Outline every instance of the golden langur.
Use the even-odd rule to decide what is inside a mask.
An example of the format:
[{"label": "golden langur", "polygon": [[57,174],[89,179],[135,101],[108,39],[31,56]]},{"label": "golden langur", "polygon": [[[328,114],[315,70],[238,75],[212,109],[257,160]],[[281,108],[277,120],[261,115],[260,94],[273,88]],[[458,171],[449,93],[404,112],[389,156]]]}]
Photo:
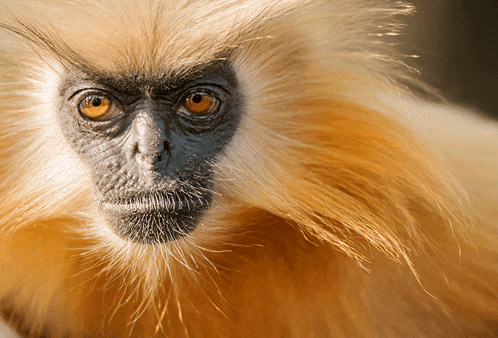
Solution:
[{"label": "golden langur", "polygon": [[0,312],[5,324],[25,337],[497,337],[498,333],[498,128],[491,123],[412,97],[407,89],[417,86],[392,46],[403,15],[412,13],[412,6],[398,1],[326,0],[201,0],[55,0],[7,2],[0,11]]}]

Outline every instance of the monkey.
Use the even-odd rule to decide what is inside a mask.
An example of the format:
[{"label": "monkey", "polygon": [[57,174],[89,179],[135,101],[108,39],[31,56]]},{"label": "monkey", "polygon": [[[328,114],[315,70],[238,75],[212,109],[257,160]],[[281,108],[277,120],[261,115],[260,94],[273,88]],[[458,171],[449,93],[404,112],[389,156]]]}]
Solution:
[{"label": "monkey", "polygon": [[423,89],[393,45],[402,28],[402,17],[415,11],[410,4],[392,1],[303,0],[145,0],[8,1],[1,10],[0,107],[0,313],[4,322],[25,337],[498,337],[497,136],[497,124],[416,96],[411,88]]}]

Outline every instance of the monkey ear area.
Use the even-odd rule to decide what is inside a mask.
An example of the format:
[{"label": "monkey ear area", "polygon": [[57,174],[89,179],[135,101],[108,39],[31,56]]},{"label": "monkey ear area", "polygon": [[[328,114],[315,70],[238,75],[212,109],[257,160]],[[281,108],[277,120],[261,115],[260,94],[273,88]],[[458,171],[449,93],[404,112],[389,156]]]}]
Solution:
[{"label": "monkey ear area", "polygon": [[122,113],[118,106],[113,98],[106,94],[101,92],[94,92],[84,96],[78,105],[78,109],[81,115],[91,120],[98,121],[106,121],[111,119],[121,114]]}]

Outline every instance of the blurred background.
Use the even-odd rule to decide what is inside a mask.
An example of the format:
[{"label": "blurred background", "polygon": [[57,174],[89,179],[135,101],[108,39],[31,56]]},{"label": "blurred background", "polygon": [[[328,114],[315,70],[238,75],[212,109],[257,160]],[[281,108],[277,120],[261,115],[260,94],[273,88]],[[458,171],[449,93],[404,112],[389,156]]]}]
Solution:
[{"label": "blurred background", "polygon": [[413,66],[421,72],[423,80],[438,89],[449,100],[470,108],[475,108],[498,118],[498,0],[410,0],[418,9],[416,15],[406,18],[407,28],[403,41],[402,51],[408,55],[415,54],[422,57],[408,61],[409,65]]}]

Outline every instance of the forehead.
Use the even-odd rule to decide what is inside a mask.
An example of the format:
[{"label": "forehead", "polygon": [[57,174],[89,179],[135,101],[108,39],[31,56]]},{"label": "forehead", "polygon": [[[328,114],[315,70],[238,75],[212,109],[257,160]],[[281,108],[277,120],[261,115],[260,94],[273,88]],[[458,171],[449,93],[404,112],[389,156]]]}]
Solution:
[{"label": "forehead", "polygon": [[22,36],[43,53],[49,53],[63,63],[90,69],[97,69],[102,73],[141,74],[147,76],[158,74],[169,77],[183,76],[209,63],[229,59],[233,53],[260,36],[269,23],[290,10],[289,0],[285,4],[281,1],[227,1],[209,0],[205,1],[169,0],[156,1],[122,0],[117,1],[74,0],[70,1],[53,1],[48,4],[34,4],[32,8],[17,15],[6,24],[7,28]]},{"label": "forehead", "polygon": [[140,73],[129,73],[125,74],[117,73],[108,74],[89,70],[76,68],[66,69],[63,74],[62,79],[59,85],[59,93],[63,96],[76,90],[88,87],[96,87],[114,91],[124,95],[159,95],[174,92],[188,86],[195,84],[216,84],[223,88],[237,88],[238,82],[234,70],[230,64],[223,61],[208,64],[191,71],[187,76],[167,77],[162,74],[152,74],[145,76]]}]

